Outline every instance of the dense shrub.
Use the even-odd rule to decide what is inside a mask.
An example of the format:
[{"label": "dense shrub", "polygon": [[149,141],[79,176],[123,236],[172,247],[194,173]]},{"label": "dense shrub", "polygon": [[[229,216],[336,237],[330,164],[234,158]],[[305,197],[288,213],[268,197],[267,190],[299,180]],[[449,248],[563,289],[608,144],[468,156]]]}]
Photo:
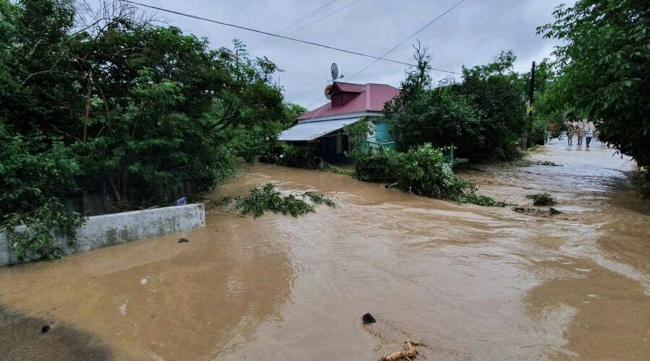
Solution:
[{"label": "dense shrub", "polygon": [[280,164],[285,166],[301,168],[312,169],[318,169],[323,168],[326,164],[323,158],[319,157],[312,152],[308,150],[289,146],[285,148],[285,151],[282,155],[280,159]]},{"label": "dense shrub", "polygon": [[486,206],[504,207],[508,203],[496,201],[489,197],[476,194],[476,186],[470,182],[459,178],[453,174],[452,165],[444,154],[442,149],[437,149],[427,143],[421,146],[409,149],[406,153],[383,149],[358,152],[356,156],[355,172],[358,179],[366,181],[386,181],[391,182],[395,181],[398,188],[418,195]]},{"label": "dense shrub", "polygon": [[322,169],[326,167],[327,163],[323,158],[316,155],[307,149],[303,149],[287,144],[283,144],[280,146],[274,147],[271,152],[264,154],[259,157],[259,161],[266,163],[270,163],[284,166],[308,169]]},{"label": "dense shrub", "polygon": [[364,181],[395,181],[397,178],[396,169],[400,154],[394,150],[381,148],[377,150],[368,150],[356,153],[355,160],[355,173],[357,178]]},{"label": "dense shrub", "polygon": [[528,144],[531,145],[544,145],[546,141],[546,128],[544,127],[533,127],[531,131],[528,134]]},{"label": "dense shrub", "polygon": [[415,194],[429,197],[447,199],[455,199],[460,195],[468,191],[473,191],[473,185],[469,182],[456,177],[453,172],[450,166],[445,160],[444,155],[439,150],[435,149],[428,143],[416,148],[412,148],[407,152],[400,155],[396,168],[397,184],[400,189],[412,192]]},{"label": "dense shrub", "polygon": [[[48,139],[42,135],[27,137],[16,134],[0,122],[0,231],[6,231],[13,249],[20,260],[27,258],[36,259],[44,258],[49,259],[59,255],[59,251],[53,241],[53,236],[71,236],[82,220],[80,215],[69,211],[65,205],[65,199],[76,187],[74,177],[79,174],[79,166],[73,159],[72,152],[56,139]],[[14,232],[15,226],[30,225],[25,231]]]}]

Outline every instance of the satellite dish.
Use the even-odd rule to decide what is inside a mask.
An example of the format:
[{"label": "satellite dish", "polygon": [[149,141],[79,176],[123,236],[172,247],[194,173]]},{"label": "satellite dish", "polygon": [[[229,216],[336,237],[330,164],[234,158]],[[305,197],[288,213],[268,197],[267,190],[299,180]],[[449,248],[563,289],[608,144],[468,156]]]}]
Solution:
[{"label": "satellite dish", "polygon": [[330,84],[329,86],[328,84],[324,90],[324,94],[327,99],[331,99],[331,98],[333,87],[334,86]]},{"label": "satellite dish", "polygon": [[338,67],[336,63],[332,63],[331,66],[331,70],[332,80],[336,80],[338,78],[339,72]]}]

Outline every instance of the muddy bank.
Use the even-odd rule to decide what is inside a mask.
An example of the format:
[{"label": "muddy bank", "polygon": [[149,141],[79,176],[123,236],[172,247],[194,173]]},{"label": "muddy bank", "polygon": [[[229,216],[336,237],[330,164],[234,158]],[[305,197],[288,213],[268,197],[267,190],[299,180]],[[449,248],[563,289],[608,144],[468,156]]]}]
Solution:
[{"label": "muddy bank", "polygon": [[[207,229],[94,251],[62,260],[0,270],[0,303],[34,317],[52,309],[50,316],[100,340],[111,349],[114,358],[145,360],[310,360],[333,359],[376,360],[379,356],[401,349],[407,336],[426,345],[417,347],[421,360],[544,360],[641,359],[650,353],[650,251],[645,231],[650,221],[646,203],[637,199],[625,174],[635,168],[631,160],[611,157],[609,149],[597,147],[578,151],[556,143],[534,154],[533,161],[552,161],[563,166],[494,166],[461,174],[479,184],[481,193],[529,207],[528,193],[551,192],[564,215],[542,218],[514,212],[511,208],[487,208],[422,198],[342,175],[264,165],[250,166],[233,181],[216,190],[210,197],[240,195],[257,185],[270,182],[285,190],[316,190],[336,200],[337,208],[319,207],[315,213],[299,218],[270,215],[253,220],[216,212],[207,215]],[[370,311],[378,322],[364,327],[360,316]],[[179,236],[190,242],[178,244]]]}]

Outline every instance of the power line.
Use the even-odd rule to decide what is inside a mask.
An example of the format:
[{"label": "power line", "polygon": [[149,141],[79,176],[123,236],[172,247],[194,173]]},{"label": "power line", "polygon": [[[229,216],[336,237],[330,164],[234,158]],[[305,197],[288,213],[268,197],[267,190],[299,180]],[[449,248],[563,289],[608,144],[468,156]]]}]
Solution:
[{"label": "power line", "polygon": [[[321,21],[357,3],[362,0],[356,0],[352,2],[347,4],[346,5],[336,9],[333,11],[315,20],[296,29],[288,34],[286,35],[292,35],[303,29]],[[252,51],[253,51],[261,48],[265,46],[270,44],[270,42],[251,50]]]},{"label": "power line", "polygon": [[408,66],[412,66],[412,64],[405,62],[367,54],[359,52],[310,41],[272,33],[265,31],[230,23],[215,20],[177,11],[129,0],[121,0],[121,1],[132,4],[164,12],[209,22],[225,26],[262,34],[283,39],[310,45],[346,53],[373,59],[386,61]]},{"label": "power line", "polygon": [[[283,33],[288,30],[295,25],[299,23],[313,15],[319,11],[334,4],[335,3],[340,0],[332,0],[334,1],[329,1],[326,3],[307,14],[303,16],[299,19],[295,21],[278,32],[279,33]],[[255,48],[258,48],[265,45],[267,40],[268,40],[272,37],[268,37],[256,45],[255,44]]]},{"label": "power line", "polygon": [[[467,0],[460,0],[451,7],[433,19],[403,40],[396,45],[391,48],[378,58],[381,59],[376,59],[356,73],[349,78],[351,79],[355,77],[373,65],[378,61],[383,58],[402,45],[419,33],[446,15]],[[433,68],[430,68],[433,70],[453,74],[462,75],[456,72]]]},{"label": "power line", "polygon": [[[460,5],[467,0],[460,0],[455,4],[420,28],[415,32],[391,48],[378,58],[377,58],[369,64],[350,77],[345,80],[351,80],[367,69],[386,56],[413,37],[440,19]],[[455,72],[441,69],[433,68],[432,66],[431,70],[452,74],[458,75],[462,75],[462,74]],[[308,106],[310,109],[312,105],[316,104],[320,100],[316,100]]]}]

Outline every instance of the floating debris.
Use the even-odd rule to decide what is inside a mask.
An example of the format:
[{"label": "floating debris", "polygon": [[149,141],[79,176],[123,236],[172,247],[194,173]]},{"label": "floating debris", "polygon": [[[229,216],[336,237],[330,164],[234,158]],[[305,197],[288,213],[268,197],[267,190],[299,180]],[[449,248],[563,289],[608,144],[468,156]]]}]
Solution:
[{"label": "floating debris", "polygon": [[185,238],[180,238],[178,241],[178,243],[189,243],[189,240]]},{"label": "floating debris", "polygon": [[411,358],[415,357],[417,353],[415,346],[421,345],[420,344],[409,339],[406,339],[405,342],[404,351],[400,351],[391,353],[384,356],[379,359],[379,361],[395,361],[407,359],[405,360],[411,360]]},{"label": "floating debris", "polygon": [[554,163],[555,162],[549,161],[539,161],[534,164],[546,166],[562,166],[562,165]]},{"label": "floating debris", "polygon": [[514,211],[521,214],[525,214],[534,216],[547,217],[553,216],[561,214],[565,214],[562,212],[552,207],[550,207],[548,211],[536,208],[528,207],[517,207],[512,209],[514,210]]},{"label": "floating debris", "polygon": [[369,313],[365,313],[362,317],[362,321],[364,325],[367,324],[375,323],[376,321],[374,317]]}]

